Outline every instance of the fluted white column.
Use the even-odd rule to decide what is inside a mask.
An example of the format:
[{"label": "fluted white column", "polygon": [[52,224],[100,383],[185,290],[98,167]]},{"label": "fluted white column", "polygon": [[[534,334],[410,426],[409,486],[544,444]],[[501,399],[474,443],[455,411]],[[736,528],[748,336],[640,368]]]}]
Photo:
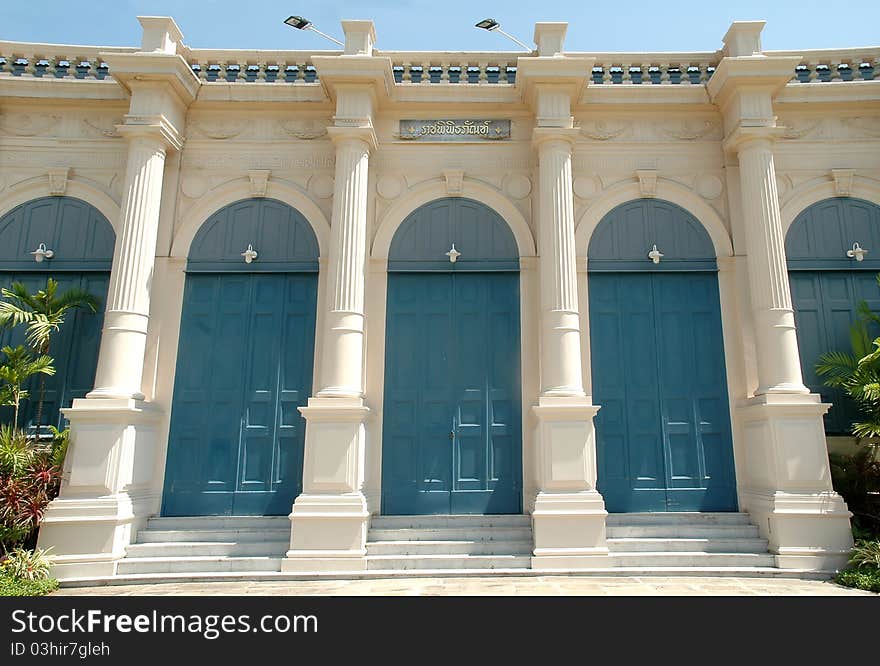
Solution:
[{"label": "fluted white column", "polygon": [[154,266],[167,142],[160,134],[151,129],[122,126],[121,130],[128,139],[128,154],[120,230],[116,242],[94,391],[87,396],[91,398],[125,398],[144,399],[141,390],[150,302],[150,283]]},{"label": "fluted white column", "polygon": [[581,365],[580,328],[577,298],[577,280],[571,159],[571,144],[567,137],[545,139],[538,145],[539,161],[539,192],[540,204],[539,223],[540,269],[542,321],[541,366],[542,396],[584,396]]},{"label": "fluted white column", "polygon": [[318,397],[361,397],[363,388],[364,298],[364,274],[366,254],[367,204],[367,190],[370,143],[362,137],[351,135],[343,130],[343,134],[332,134],[336,145],[336,161],[335,172],[336,192],[333,205],[330,249],[328,265],[330,309],[325,318],[323,347]]},{"label": "fluted white column", "polygon": [[756,330],[756,349],[759,385],[756,393],[809,393],[803,383],[793,309],[791,300],[776,182],[772,141],[764,136],[745,140],[738,148],[743,210],[746,229],[747,262],[752,305]]}]

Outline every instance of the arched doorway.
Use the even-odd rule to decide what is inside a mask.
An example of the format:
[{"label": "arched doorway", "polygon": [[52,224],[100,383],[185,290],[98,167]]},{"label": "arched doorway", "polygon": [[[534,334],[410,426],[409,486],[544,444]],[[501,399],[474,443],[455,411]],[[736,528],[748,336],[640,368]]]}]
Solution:
[{"label": "arched doorway", "polygon": [[226,206],[205,222],[193,241],[188,259],[164,488],[163,515],[285,515],[301,490],[304,431],[305,425],[297,407],[305,405],[311,392],[318,268],[318,243],[309,223],[297,210],[272,199],[249,199]]},{"label": "arched doorway", "polygon": [[[823,401],[833,405],[825,417],[826,432],[833,434],[849,434],[852,423],[858,419],[858,408],[841,390],[825,387],[814,366],[822,354],[831,351],[851,352],[850,327],[857,318],[858,304],[864,300],[873,311],[880,311],[880,290],[876,278],[880,268],[880,206],[863,200],[847,197],[837,197],[815,203],[799,214],[788,231],[786,239],[786,252],[804,383],[815,393],[821,394]],[[855,244],[867,251],[859,262],[853,249]],[[880,331],[871,330],[871,338],[876,337]]]},{"label": "arched doorway", "polygon": [[[73,399],[83,397],[93,388],[115,240],[115,234],[108,220],[95,208],[86,202],[70,197],[45,197],[22,204],[0,218],[0,286],[8,288],[13,282],[20,282],[32,293],[45,287],[49,277],[59,282],[58,295],[73,287],[85,289],[99,300],[99,313],[77,309],[69,313],[63,327],[53,335],[50,353],[55,361],[56,375],[47,377],[42,424],[62,425],[63,417],[60,410],[71,405]],[[28,387],[31,397],[22,407],[20,422],[21,427],[32,427],[37,407],[38,381],[33,379]],[[0,330],[0,346],[25,344],[25,333],[22,327]],[[33,254],[42,245],[54,254],[38,263]],[[0,421],[11,421],[11,410],[1,409]]]},{"label": "arched doorway", "polygon": [[514,237],[503,218],[482,203],[462,198],[445,198],[421,206],[405,220],[395,234],[389,254],[388,273],[382,477],[382,510],[384,514],[481,514],[520,513],[522,504],[520,337],[518,251]]},{"label": "arched doorway", "polygon": [[[598,485],[610,512],[666,511],[721,511],[737,509],[716,260],[712,242],[701,224],[683,208],[662,200],[643,199],[622,204],[607,214],[596,228],[589,245],[588,262],[593,399],[601,408],[596,418]],[[656,248],[660,255],[656,264],[649,255]]]}]

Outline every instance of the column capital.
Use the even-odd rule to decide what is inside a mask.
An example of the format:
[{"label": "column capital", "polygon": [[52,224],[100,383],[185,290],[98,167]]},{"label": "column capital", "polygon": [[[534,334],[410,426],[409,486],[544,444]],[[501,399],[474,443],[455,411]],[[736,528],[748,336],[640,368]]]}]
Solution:
[{"label": "column capital", "polygon": [[352,140],[361,141],[367,144],[368,150],[373,151],[377,149],[378,143],[374,128],[370,125],[348,126],[331,126],[327,128],[328,135],[333,143],[338,147],[344,142]]},{"label": "column capital", "polygon": [[117,132],[125,138],[130,139],[137,137],[143,137],[152,139],[162,144],[163,148],[178,151],[182,149],[185,140],[180,133],[163,114],[149,115],[137,115],[127,114],[125,118],[125,123],[116,126]]},{"label": "column capital", "polygon": [[739,125],[730,132],[723,142],[723,148],[726,153],[733,154],[738,154],[745,148],[758,142],[764,142],[771,146],[777,139],[782,137],[785,132],[785,128],[773,126],[755,126]]},{"label": "column capital", "polygon": [[537,127],[532,129],[532,144],[535,148],[539,148],[551,141],[561,141],[567,143],[571,148],[580,136],[580,129],[576,128]]}]

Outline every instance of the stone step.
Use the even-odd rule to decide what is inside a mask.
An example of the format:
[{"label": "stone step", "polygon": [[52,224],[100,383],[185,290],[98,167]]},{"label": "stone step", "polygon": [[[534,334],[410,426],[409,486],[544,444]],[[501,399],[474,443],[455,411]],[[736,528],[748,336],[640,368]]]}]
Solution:
[{"label": "stone step", "polygon": [[136,537],[136,543],[195,542],[261,542],[290,541],[290,527],[283,529],[240,528],[226,529],[153,529],[141,530]]},{"label": "stone step", "polygon": [[197,517],[157,517],[149,519],[146,529],[153,530],[217,530],[240,529],[286,529],[289,533],[291,524],[289,516],[199,516]]},{"label": "stone step", "polygon": [[526,569],[530,567],[531,559],[530,555],[416,555],[408,556],[386,555],[372,555],[367,557],[367,570],[384,570],[401,571],[417,569],[422,570],[479,569],[485,570],[504,569]]},{"label": "stone step", "polygon": [[621,552],[699,552],[732,553],[736,552],[767,553],[768,543],[765,539],[755,538],[608,538],[607,543],[609,549],[612,553]]},{"label": "stone step", "polygon": [[376,529],[400,529],[404,528],[415,529],[466,528],[481,529],[499,527],[531,527],[531,515],[434,515],[430,516],[372,516],[370,527]]},{"label": "stone step", "polygon": [[132,544],[126,550],[126,558],[165,557],[189,557],[198,556],[202,557],[217,556],[260,556],[283,557],[289,547],[289,539],[270,542],[264,541],[236,542],[238,541],[166,542]]},{"label": "stone step", "polygon": [[148,574],[173,574],[194,573],[203,574],[223,572],[280,572],[282,557],[229,557],[217,556],[215,557],[157,557],[127,558],[120,561],[117,566],[117,575]]},{"label": "stone step", "polygon": [[627,568],[685,568],[689,567],[710,568],[723,568],[727,567],[740,568],[769,567],[775,566],[775,559],[773,555],[768,553],[740,553],[674,552],[633,552],[625,553],[617,552],[612,555],[612,566]]},{"label": "stone step", "polygon": [[523,540],[519,541],[511,540],[484,541],[472,539],[451,541],[387,541],[367,542],[367,555],[394,555],[398,556],[411,555],[529,555],[533,547],[531,540]]},{"label": "stone step", "polygon": [[369,530],[367,540],[371,542],[388,541],[465,541],[469,540],[485,542],[496,541],[531,541],[532,537],[531,527],[494,527],[489,529],[448,527],[440,528],[401,528],[397,529],[373,528]]},{"label": "stone step", "polygon": [[715,525],[685,524],[651,524],[610,526],[606,528],[607,538],[665,538],[670,539],[679,538],[726,539],[747,538],[745,539],[759,538],[757,526],[747,524],[741,525]]},{"label": "stone step", "polygon": [[710,513],[688,512],[657,512],[653,513],[644,512],[638,513],[609,514],[606,519],[606,526],[663,525],[750,525],[750,517],[747,513],[735,512],[718,512]]}]

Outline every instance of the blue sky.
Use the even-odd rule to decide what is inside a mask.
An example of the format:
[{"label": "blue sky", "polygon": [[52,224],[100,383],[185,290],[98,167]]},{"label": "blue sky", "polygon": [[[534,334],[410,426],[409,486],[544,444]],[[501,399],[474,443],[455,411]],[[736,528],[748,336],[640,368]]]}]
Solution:
[{"label": "blue sky", "polygon": [[341,39],[340,18],[369,18],[375,20],[379,47],[389,50],[516,50],[516,46],[501,36],[473,28],[474,22],[487,17],[497,18],[504,29],[530,45],[535,21],[568,21],[567,49],[582,51],[648,51],[713,50],[721,46],[721,38],[732,20],[767,20],[763,36],[764,49],[837,48],[880,44],[880,1],[838,5],[827,0],[776,1],[678,0],[591,2],[584,0],[509,0],[505,2],[442,0],[374,0],[369,2],[320,0],[253,1],[213,0],[183,1],[97,0],[86,2],[42,0],[5,3],[0,18],[0,40],[99,45],[138,45],[141,33],[135,15],[171,15],[176,19],[190,46],[208,48],[288,49],[316,49],[335,48],[315,34],[292,29],[281,23],[290,13],[306,16],[319,28]]}]

